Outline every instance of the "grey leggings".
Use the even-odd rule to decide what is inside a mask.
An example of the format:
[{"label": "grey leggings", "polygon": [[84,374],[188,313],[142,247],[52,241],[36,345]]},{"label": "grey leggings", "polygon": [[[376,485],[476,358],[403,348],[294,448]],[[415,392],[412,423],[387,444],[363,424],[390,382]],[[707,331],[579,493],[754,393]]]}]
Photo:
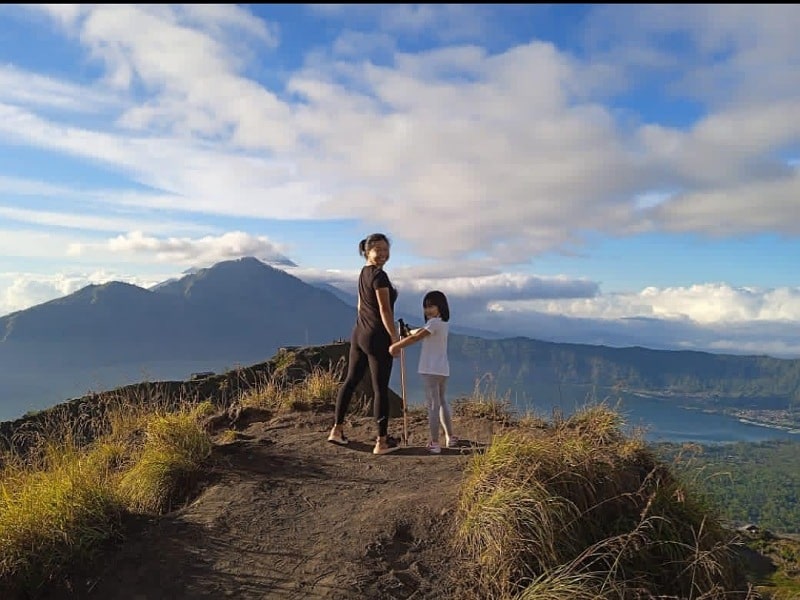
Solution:
[{"label": "grey leggings", "polygon": [[453,433],[451,412],[445,398],[447,376],[426,374],[421,374],[424,387],[429,420],[430,434],[431,441],[435,442],[439,442],[440,423],[443,428],[448,438],[452,437]]}]

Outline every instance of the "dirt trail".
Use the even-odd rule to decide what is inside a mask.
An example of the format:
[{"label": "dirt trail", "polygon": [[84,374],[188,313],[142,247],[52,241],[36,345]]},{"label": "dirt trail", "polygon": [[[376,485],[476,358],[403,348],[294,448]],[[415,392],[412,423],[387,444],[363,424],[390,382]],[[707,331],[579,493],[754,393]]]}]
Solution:
[{"label": "dirt trail", "polygon": [[[216,598],[335,599],[412,598],[416,600],[452,598],[457,559],[448,542],[452,535],[452,518],[464,467],[470,454],[491,438],[488,424],[455,422],[460,434],[467,439],[459,449],[444,449],[440,456],[429,455],[425,449],[427,422],[423,415],[410,416],[411,445],[389,455],[373,456],[374,425],[370,419],[354,419],[347,429],[351,442],[346,448],[325,442],[332,415],[295,414],[269,421],[252,423],[238,434],[238,440],[215,446],[213,479],[191,505],[165,516],[134,523],[127,540],[103,559],[102,570],[71,594],[71,598],[137,600]],[[402,419],[392,420],[391,431],[396,434],[402,429]]]}]

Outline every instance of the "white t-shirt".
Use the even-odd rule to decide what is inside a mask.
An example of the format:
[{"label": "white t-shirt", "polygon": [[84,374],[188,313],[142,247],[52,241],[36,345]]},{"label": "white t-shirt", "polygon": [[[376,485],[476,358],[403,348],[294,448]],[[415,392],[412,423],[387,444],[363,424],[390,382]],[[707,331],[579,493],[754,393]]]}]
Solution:
[{"label": "white t-shirt", "polygon": [[421,349],[418,370],[419,374],[427,374],[449,376],[449,365],[447,351],[449,324],[443,321],[438,317],[433,317],[426,322],[423,328],[427,330],[430,334],[423,339],[421,343]]}]

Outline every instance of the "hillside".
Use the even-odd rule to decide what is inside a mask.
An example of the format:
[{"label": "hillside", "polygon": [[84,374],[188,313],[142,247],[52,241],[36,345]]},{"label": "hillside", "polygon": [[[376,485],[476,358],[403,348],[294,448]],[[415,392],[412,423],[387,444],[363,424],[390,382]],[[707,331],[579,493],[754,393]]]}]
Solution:
[{"label": "hillside", "polygon": [[621,388],[626,390],[648,392],[664,396],[695,396],[698,401],[710,405],[785,409],[800,402],[800,360],[781,359],[765,356],[741,356],[692,351],[665,351],[638,347],[624,348],[548,342],[521,337],[497,340],[481,340],[454,335],[450,347],[451,355],[464,366],[492,373],[502,385],[528,386],[539,383],[562,384],[590,384],[605,388]]},{"label": "hillside", "polygon": [[[624,600],[635,597],[738,598],[758,598],[745,581],[767,576],[774,566],[769,557],[745,553],[735,534],[718,526],[716,512],[670,474],[639,441],[620,435],[618,416],[601,406],[553,423],[515,418],[489,398],[455,405],[459,446],[432,457],[425,450],[427,419],[419,410],[408,414],[408,445],[388,456],[373,456],[374,425],[357,402],[346,423],[352,442],[345,448],[326,443],[335,384],[321,387],[314,377],[334,365],[344,345],[280,353],[267,363],[197,382],[139,385],[117,393],[118,399],[150,403],[161,412],[211,402],[200,422],[212,442],[192,475],[151,508],[128,508],[110,522],[112,535],[79,562],[53,563],[44,571],[46,583],[28,588],[29,597],[54,599],[213,598],[318,598],[339,599],[544,598]],[[108,445],[85,427],[103,423],[113,397],[99,395],[69,405],[65,414],[78,415],[84,443],[96,440],[100,451]],[[56,412],[19,422],[2,437],[11,441],[55,422]],[[142,463],[103,451],[109,466],[128,481]],[[4,479],[6,504],[0,505],[0,527],[8,527],[15,485]],[[146,453],[152,431],[147,428],[110,439],[127,439]],[[44,548],[33,554],[34,566],[60,538],[44,533]],[[68,522],[60,521],[66,545],[76,550]],[[404,419],[393,418],[390,433],[401,435]],[[138,494],[146,480],[122,488]],[[288,385],[276,396],[271,380]],[[18,457],[36,448],[16,445]],[[170,426],[157,435],[168,437],[176,429]],[[17,598],[12,586],[1,597]],[[5,572],[13,564],[0,555]],[[312,380],[315,387],[294,392]],[[130,417],[110,423],[130,424]]]}]

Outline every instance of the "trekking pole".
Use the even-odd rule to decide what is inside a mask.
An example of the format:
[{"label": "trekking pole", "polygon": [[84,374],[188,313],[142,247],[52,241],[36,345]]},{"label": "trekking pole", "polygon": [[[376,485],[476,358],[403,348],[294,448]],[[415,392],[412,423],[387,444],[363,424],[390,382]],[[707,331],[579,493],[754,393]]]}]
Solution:
[{"label": "trekking pole", "polygon": [[[401,372],[401,390],[402,400],[403,422],[403,441],[405,446],[408,446],[408,433],[407,422],[406,399],[405,372],[405,362],[404,349],[401,348],[400,352]],[[401,339],[407,336],[407,327],[403,320],[404,319],[399,319],[399,335]]]}]

